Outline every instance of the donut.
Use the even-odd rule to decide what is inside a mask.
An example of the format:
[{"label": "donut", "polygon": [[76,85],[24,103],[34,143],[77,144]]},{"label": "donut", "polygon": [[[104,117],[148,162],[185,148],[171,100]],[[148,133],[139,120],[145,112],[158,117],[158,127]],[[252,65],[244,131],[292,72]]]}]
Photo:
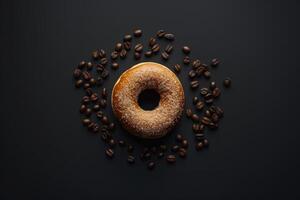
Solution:
[{"label": "donut", "polygon": [[[163,137],[174,127],[179,120],[183,111],[185,98],[184,97],[184,91],[180,81],[172,71],[166,67],[158,63],[152,62],[143,62],[138,64],[137,64],[125,71],[116,82],[113,88],[111,98],[111,103],[113,112],[120,122],[123,127],[130,133],[141,138],[152,139]],[[139,94],[146,89],[154,90],[160,95],[159,105],[152,110],[144,110],[139,106],[138,101]]]}]

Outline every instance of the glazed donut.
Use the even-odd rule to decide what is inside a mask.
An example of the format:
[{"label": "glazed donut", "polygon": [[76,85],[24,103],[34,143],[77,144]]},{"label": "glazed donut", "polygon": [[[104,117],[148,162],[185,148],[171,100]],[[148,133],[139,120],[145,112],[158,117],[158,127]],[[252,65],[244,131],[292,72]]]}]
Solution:
[{"label": "glazed donut", "polygon": [[[173,128],[180,118],[184,107],[184,91],[180,81],[174,73],[166,67],[158,63],[150,62],[143,62],[132,67],[125,71],[119,78],[115,84],[112,91],[111,101],[112,109],[115,115],[119,120],[124,128],[133,135],[144,138],[153,139],[163,137]],[[138,104],[138,98],[140,93],[148,88],[156,91],[160,96],[159,104],[154,110],[143,110]]]}]

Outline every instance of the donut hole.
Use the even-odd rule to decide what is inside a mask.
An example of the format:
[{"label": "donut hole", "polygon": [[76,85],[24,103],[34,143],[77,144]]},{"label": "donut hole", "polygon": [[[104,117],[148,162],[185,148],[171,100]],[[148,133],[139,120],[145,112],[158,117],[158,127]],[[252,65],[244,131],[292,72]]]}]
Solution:
[{"label": "donut hole", "polygon": [[159,93],[156,90],[152,89],[145,89],[139,94],[138,99],[138,103],[140,107],[144,110],[153,110],[159,105],[160,97]]}]

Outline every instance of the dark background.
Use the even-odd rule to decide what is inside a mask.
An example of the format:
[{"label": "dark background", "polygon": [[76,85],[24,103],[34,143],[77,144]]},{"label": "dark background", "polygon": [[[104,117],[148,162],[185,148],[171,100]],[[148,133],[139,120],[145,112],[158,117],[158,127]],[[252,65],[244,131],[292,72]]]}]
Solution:
[{"label": "dark background", "polygon": [[[222,199],[299,199],[299,144],[299,68],[299,3],[295,1],[222,1],[209,0],[205,1],[108,1],[0,1],[0,26],[1,70],[0,77],[1,99],[1,165],[1,184],[0,195],[1,199],[114,199],[120,198],[143,199],[181,199],[185,198]],[[127,166],[125,153],[117,150],[117,157],[111,161],[106,160],[103,151],[105,145],[81,126],[78,108],[83,92],[75,89],[73,85],[72,70],[81,59],[88,59],[92,50],[99,48],[110,50],[123,35],[132,31],[136,26],[144,30],[144,41],[158,30],[162,28],[175,34],[177,50],[184,44],[190,45],[193,51],[191,56],[207,62],[214,57],[221,58],[222,64],[213,71],[213,78],[219,85],[225,77],[230,76],[233,81],[232,89],[224,91],[218,103],[225,109],[225,116],[218,131],[208,133],[210,144],[209,149],[201,152],[195,152],[192,140],[191,123],[184,116],[175,130],[184,133],[191,141],[188,158],[177,162],[175,166],[170,166],[160,162],[156,169],[150,172],[139,162],[132,166]],[[122,63],[118,72],[110,77],[106,87],[111,88],[119,74],[135,62],[131,57]],[[191,106],[192,93],[187,85],[186,68],[179,76],[185,87],[187,107]],[[134,142],[138,142],[118,128],[115,134],[119,137],[127,137]],[[180,53],[165,64],[169,66],[181,60]],[[165,140],[170,143],[175,138],[172,132]]]}]

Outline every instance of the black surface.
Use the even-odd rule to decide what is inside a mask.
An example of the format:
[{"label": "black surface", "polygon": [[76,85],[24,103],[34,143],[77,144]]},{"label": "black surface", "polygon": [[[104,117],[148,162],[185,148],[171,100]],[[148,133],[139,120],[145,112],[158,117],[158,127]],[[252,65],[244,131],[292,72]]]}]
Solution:
[{"label": "black surface", "polygon": [[[213,1],[186,1],[179,3],[172,1],[137,1],[133,2],[125,1],[1,1],[0,10],[0,24],[1,71],[0,75],[1,101],[1,184],[0,195],[1,199],[114,199],[120,198],[145,199],[151,198],[160,199],[181,199],[185,197],[189,199],[299,199],[299,138],[299,72],[298,58],[299,54],[299,3],[295,1]],[[225,110],[225,116],[218,131],[209,134],[210,146],[208,150],[198,153],[191,146],[187,160],[179,160],[175,166],[169,166],[163,163],[150,173],[141,162],[132,167],[128,166],[125,159],[125,153],[117,152],[119,156],[110,162],[106,159],[103,152],[104,145],[82,127],[78,112],[79,100],[83,93],[74,89],[71,74],[73,69],[80,60],[89,58],[91,50],[100,47],[108,50],[126,33],[130,33],[134,27],[141,27],[144,32],[144,40],[162,28],[175,34],[177,49],[185,43],[192,47],[192,57],[197,57],[206,62],[214,57],[220,58],[222,62],[218,69],[213,70],[213,77],[218,83],[228,75],[233,79],[233,87],[223,93],[219,103]],[[192,141],[191,123],[184,118],[175,130],[183,132]],[[116,74],[110,77],[108,87],[110,89],[120,72],[135,62],[131,59],[127,59]],[[180,77],[184,84],[187,98],[193,94],[187,86],[186,68]],[[182,58],[175,56],[165,65],[170,66]],[[116,131],[118,137],[129,137],[121,131]],[[165,140],[173,141],[174,134]]]}]

